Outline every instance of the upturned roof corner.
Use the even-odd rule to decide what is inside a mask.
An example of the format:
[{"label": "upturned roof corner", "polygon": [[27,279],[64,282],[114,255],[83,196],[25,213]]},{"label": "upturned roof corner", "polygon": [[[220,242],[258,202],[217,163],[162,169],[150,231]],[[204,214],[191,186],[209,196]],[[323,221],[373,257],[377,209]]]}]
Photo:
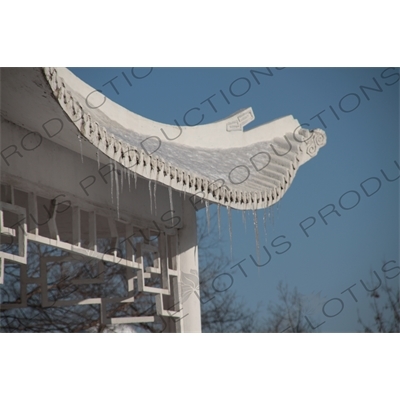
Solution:
[{"label": "upturned roof corner", "polygon": [[326,133],[320,129],[311,130],[303,129],[298,121],[290,115],[245,131],[244,127],[256,119],[252,108],[243,109],[224,119],[210,124],[191,126],[168,125],[145,118],[130,111],[108,99],[99,91],[89,86],[65,68],[34,68],[11,72],[16,83],[25,93],[14,94],[12,87],[7,88],[9,101],[18,104],[23,95],[27,112],[22,111],[15,119],[31,129],[35,128],[35,109],[47,109],[50,121],[52,114],[61,115],[59,119],[69,126],[68,133],[48,138],[78,152],[72,133],[94,146],[95,152],[100,152],[129,170],[146,179],[168,186],[177,191],[186,193],[204,202],[215,203],[235,209],[252,210],[269,207],[281,199],[290,186],[300,166],[318,154],[319,149],[326,144]]}]

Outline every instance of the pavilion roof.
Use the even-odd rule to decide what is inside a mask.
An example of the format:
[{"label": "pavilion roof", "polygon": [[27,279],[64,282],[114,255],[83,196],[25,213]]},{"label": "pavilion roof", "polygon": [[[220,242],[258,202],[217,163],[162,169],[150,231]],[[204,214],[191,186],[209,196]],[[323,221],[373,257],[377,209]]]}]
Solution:
[{"label": "pavilion roof", "polygon": [[319,129],[309,131],[302,128],[297,120],[290,115],[243,132],[243,127],[256,118],[251,108],[241,110],[229,117],[214,123],[190,127],[164,124],[140,116],[115,103],[85,83],[65,68],[44,68],[35,76],[42,75],[40,85],[36,82],[38,89],[52,93],[52,102],[56,101],[75,128],[75,134],[86,139],[98,151],[140,176],[194,196],[195,201],[202,199],[236,209],[258,209],[268,207],[280,200],[291,184],[300,166],[318,154],[318,149],[326,144],[326,133]]}]

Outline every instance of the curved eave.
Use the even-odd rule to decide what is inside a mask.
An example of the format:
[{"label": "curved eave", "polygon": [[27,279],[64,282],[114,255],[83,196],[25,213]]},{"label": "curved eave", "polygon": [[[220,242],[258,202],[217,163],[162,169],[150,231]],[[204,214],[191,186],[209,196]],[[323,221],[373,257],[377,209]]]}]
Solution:
[{"label": "curved eave", "polygon": [[[326,142],[326,134],[321,130],[308,131],[300,128],[298,122],[291,115],[243,132],[243,127],[255,118],[251,108],[245,109],[223,120],[210,124],[193,127],[178,127],[152,121],[129,111],[101,95],[66,69],[43,68],[39,79],[38,69],[27,74],[18,85],[27,87],[25,96],[35,97],[36,110],[46,110],[48,114],[59,115],[59,110],[68,120],[68,125],[75,125],[75,133],[84,143],[84,151],[90,152],[89,143],[93,146],[92,157],[96,157],[96,152],[100,152],[129,170],[147,179],[152,180],[193,196],[193,202],[197,203],[199,199],[237,209],[258,209],[268,207],[280,200],[289,187],[301,165],[311,159]],[[73,139],[72,128],[65,133],[54,138],[62,144],[77,151],[78,141]],[[10,97],[13,92],[12,83],[9,88]],[[51,100],[47,95],[48,90],[53,95]],[[54,102],[62,108],[56,111]],[[154,152],[151,144],[159,146]],[[91,107],[95,104],[102,104],[101,107]],[[36,82],[25,82],[30,79]]]}]

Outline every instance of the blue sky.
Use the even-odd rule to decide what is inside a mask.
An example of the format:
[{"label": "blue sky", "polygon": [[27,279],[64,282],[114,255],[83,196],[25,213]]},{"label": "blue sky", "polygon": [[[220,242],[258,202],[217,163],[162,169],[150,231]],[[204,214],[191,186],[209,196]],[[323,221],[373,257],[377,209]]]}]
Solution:
[{"label": "blue sky", "polygon": [[[203,123],[210,123],[229,116],[241,108],[252,107],[256,118],[245,130],[290,114],[302,123],[326,130],[328,142],[315,158],[301,167],[292,185],[281,201],[272,210],[273,219],[268,219],[265,238],[263,226],[263,211],[258,212],[261,246],[266,246],[271,255],[271,261],[262,268],[256,268],[249,255],[256,259],[256,248],[252,214],[248,213],[246,232],[243,225],[241,211],[232,210],[233,240],[233,259],[230,266],[241,260],[248,277],[235,273],[233,288],[252,307],[261,301],[265,311],[269,301],[276,301],[276,286],[281,279],[292,288],[296,286],[301,293],[320,300],[312,317],[322,323],[320,330],[327,332],[351,332],[360,329],[357,323],[357,308],[365,319],[371,318],[368,298],[360,280],[367,285],[370,280],[370,271],[375,270],[383,280],[384,274],[381,269],[383,262],[393,260],[388,269],[399,265],[399,179],[390,182],[383,176],[382,169],[389,180],[399,176],[399,69],[382,68],[263,68],[85,68],[69,68],[79,77],[114,101],[140,115],[162,122],[184,124],[185,113],[196,106],[199,110],[187,116],[187,123],[195,123],[194,116],[204,114]],[[222,210],[223,245],[228,255],[230,250],[226,211]],[[290,248],[280,255],[289,245],[273,248],[272,244],[285,241],[290,243]],[[260,262],[264,263],[269,259],[261,247]],[[394,288],[400,282],[397,277],[388,281]],[[399,268],[385,273],[388,277],[396,276]],[[198,219],[205,219],[205,210],[198,211]],[[299,224],[305,227],[312,223],[306,235]],[[357,302],[347,290],[350,286]]]}]

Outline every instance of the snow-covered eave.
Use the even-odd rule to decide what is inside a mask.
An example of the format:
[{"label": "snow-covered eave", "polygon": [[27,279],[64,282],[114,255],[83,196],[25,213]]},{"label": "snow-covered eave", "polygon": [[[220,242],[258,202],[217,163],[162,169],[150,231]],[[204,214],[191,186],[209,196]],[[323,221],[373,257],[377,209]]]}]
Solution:
[{"label": "snow-covered eave", "polygon": [[[147,119],[129,111],[108,99],[93,88],[86,84],[66,69],[44,68],[43,72],[53,94],[64,111],[83,137],[108,157],[129,170],[149,180],[155,181],[192,196],[194,205],[201,199],[205,202],[216,203],[236,209],[251,210],[269,207],[280,200],[289,187],[299,167],[317,154],[320,147],[325,146],[326,138],[325,132],[319,129],[311,131],[302,129],[297,121],[291,115],[243,132],[243,127],[255,118],[251,108],[245,109],[223,120],[210,124],[191,127],[179,127],[160,123]],[[265,177],[265,185],[261,181],[250,191],[245,181],[239,184],[209,176],[202,175],[182,166],[179,159],[165,159],[157,152],[149,152],[145,146],[133,146],[129,141],[129,135],[125,141],[109,133],[112,128],[115,120],[124,132],[131,132],[143,137],[143,141],[152,140],[162,145],[170,142],[194,153],[200,150],[212,152],[218,162],[219,151],[232,149],[238,151],[247,146],[270,142],[270,163],[262,172]],[[101,103],[101,107],[93,106]]]}]

